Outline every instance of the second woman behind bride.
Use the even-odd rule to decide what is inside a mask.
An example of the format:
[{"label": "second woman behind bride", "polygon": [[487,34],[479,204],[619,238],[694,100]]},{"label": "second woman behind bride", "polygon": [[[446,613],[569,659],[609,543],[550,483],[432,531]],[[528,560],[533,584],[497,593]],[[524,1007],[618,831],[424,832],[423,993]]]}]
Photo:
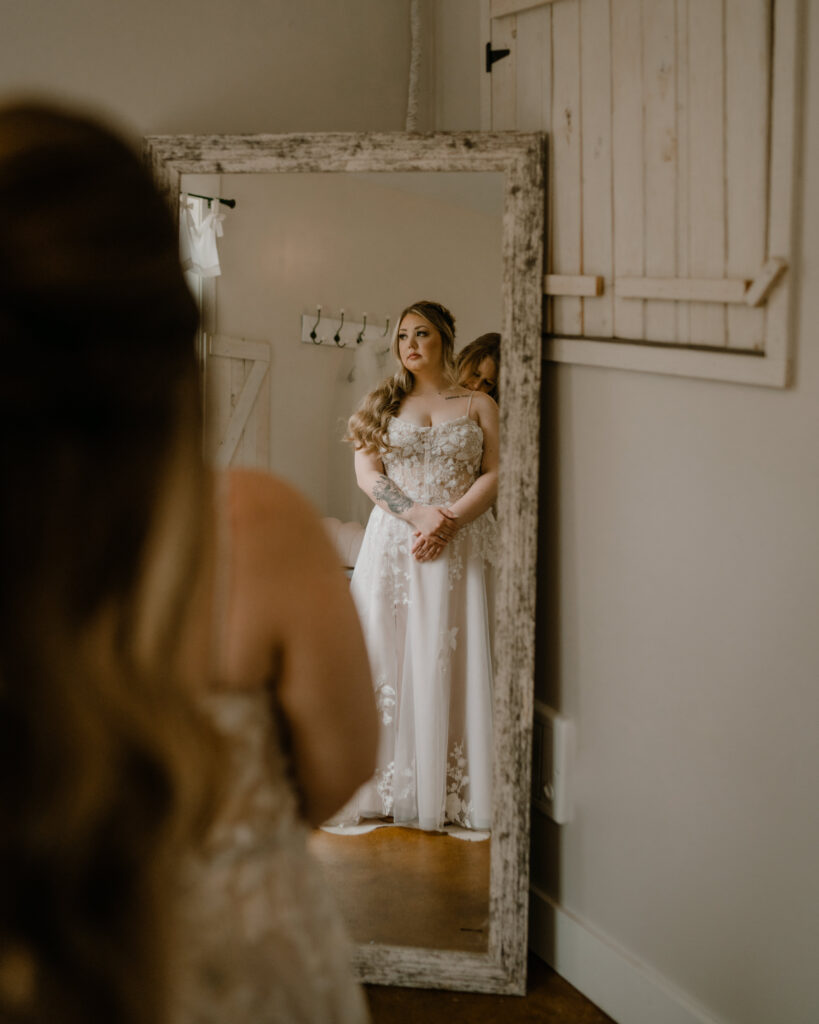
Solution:
[{"label": "second woman behind bride", "polygon": [[438,302],[420,301],[401,312],[391,348],[399,369],[366,397],[348,423],[348,440],[354,444],[357,483],[374,503],[351,584],[367,643],[380,719],[380,737],[376,773],[335,821],[342,824],[377,817],[432,830],[451,824],[472,829],[491,827],[493,565],[496,557],[497,527],[492,508],[498,490],[498,409],[491,397],[455,384],[455,320]]}]

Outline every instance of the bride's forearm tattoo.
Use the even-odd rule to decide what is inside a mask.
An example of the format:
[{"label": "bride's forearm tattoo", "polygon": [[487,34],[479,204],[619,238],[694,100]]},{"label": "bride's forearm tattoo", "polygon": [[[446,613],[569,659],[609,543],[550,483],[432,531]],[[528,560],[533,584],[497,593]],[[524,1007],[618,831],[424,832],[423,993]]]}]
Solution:
[{"label": "bride's forearm tattoo", "polygon": [[414,503],[387,476],[382,474],[378,478],[373,488],[373,499],[383,502],[390,511],[396,514],[400,514],[411,508]]}]

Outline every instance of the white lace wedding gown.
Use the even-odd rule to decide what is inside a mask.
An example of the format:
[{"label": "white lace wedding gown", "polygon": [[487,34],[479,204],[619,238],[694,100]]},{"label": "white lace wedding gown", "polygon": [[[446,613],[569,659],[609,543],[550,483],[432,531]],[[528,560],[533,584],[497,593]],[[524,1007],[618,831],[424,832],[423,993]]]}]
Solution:
[{"label": "white lace wedding gown", "polygon": [[[377,772],[332,823],[343,825],[376,816],[391,816],[395,822],[436,830],[449,823],[474,830],[491,827],[493,569],[497,547],[497,523],[491,509],[460,529],[436,560],[420,563],[412,555],[413,527],[377,506],[371,512],[351,584],[369,652],[380,722]],[[448,507],[466,492],[480,473],[484,437],[480,425],[468,415],[424,428],[393,417],[387,432],[392,450],[382,456],[385,473],[412,501]]]},{"label": "white lace wedding gown", "polygon": [[334,900],[306,847],[307,828],[299,819],[295,796],[271,711],[271,694],[263,687],[245,691],[212,691],[203,698],[203,705],[225,742],[221,802],[205,847],[186,862],[182,875],[172,973],[173,989],[172,1024],[364,1024],[370,1020],[365,998],[350,969],[350,947]]}]

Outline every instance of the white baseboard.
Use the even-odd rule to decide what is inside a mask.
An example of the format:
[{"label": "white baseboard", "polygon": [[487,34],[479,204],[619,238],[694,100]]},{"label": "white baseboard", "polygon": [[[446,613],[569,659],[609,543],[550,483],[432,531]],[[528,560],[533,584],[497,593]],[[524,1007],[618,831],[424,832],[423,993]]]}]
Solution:
[{"label": "white baseboard", "polygon": [[725,1024],[630,954],[554,901],[535,886],[530,886],[529,948],[560,975],[619,1024]]}]

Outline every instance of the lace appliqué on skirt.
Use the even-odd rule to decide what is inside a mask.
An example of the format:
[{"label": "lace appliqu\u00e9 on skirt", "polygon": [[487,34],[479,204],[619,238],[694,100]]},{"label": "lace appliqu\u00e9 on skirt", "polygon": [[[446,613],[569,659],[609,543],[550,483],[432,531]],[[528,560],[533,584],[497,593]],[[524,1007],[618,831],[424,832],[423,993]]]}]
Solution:
[{"label": "lace appliqu\u00e9 on skirt", "polygon": [[[496,519],[491,509],[461,528],[438,559],[421,564],[412,557],[413,530],[408,524],[375,506],[370,517],[351,585],[368,647],[380,721],[378,767],[374,777],[332,822],[337,824],[352,823],[370,816],[392,816],[394,821],[434,829],[448,823],[484,830],[491,825],[492,681],[491,633],[494,578],[498,541]],[[407,496],[425,504],[449,506],[467,491],[479,474],[483,449],[483,432],[475,421],[466,416],[425,429],[393,418],[388,432],[392,450],[382,456],[385,470]]]}]

